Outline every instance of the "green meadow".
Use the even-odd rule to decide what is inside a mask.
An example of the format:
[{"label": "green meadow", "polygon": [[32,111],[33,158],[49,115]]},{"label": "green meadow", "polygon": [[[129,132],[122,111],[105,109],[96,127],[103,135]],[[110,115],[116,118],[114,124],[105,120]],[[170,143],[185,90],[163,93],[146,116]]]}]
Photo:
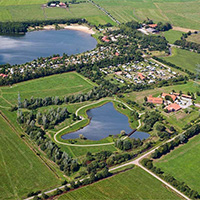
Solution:
[{"label": "green meadow", "polygon": [[193,1],[187,0],[182,1],[180,0],[169,0],[171,1],[165,0],[162,1],[160,0],[107,0],[95,0],[95,2],[107,10],[112,15],[121,22],[126,22],[134,19],[140,21],[146,20],[148,18],[154,20],[155,22],[162,21],[171,22],[174,26],[178,26],[188,28],[199,29],[200,25],[200,17],[199,8],[200,4],[198,0],[191,0]]},{"label": "green meadow", "polygon": [[177,148],[170,153],[162,157],[162,158],[155,162],[155,166],[160,168],[165,172],[170,174],[180,181],[185,182],[188,186],[197,191],[200,192],[200,178],[199,174],[200,168],[199,162],[200,164],[200,157],[198,156],[200,152],[200,135],[198,135],[191,139],[188,143],[181,146]]},{"label": "green meadow", "polygon": [[135,166],[134,168],[125,172],[116,175],[88,186],[83,187],[77,190],[72,191],[60,196],[58,199],[61,200],[70,199],[68,200],[73,200],[77,199],[82,200],[89,199],[87,200],[97,199],[102,200],[107,199],[111,200],[134,199],[181,199],[168,189],[160,182],[143,170]]},{"label": "green meadow", "polygon": [[53,187],[56,187],[60,182],[55,176],[29,148],[24,142],[11,127],[7,124],[5,120],[0,116],[0,161],[1,159],[0,166],[0,183],[1,181],[0,190],[0,199],[22,199],[22,197],[26,197],[27,194],[32,191],[42,190],[46,190]]},{"label": "green meadow", "polygon": [[20,93],[21,98],[22,102],[25,98],[29,99],[33,96],[34,98],[39,97],[43,98],[49,96],[63,96],[72,94],[85,93],[92,89],[94,85],[94,83],[83,77],[79,74],[75,72],[71,72],[69,73],[65,73],[57,75],[54,75],[42,78],[32,80],[15,84],[11,87],[8,86],[0,88],[1,93],[0,93],[2,97],[12,104],[16,104],[17,103],[18,93]]},{"label": "green meadow", "polygon": [[90,3],[89,2],[77,4],[70,4],[70,6],[68,9],[58,8],[41,8],[42,4],[48,2],[45,0],[38,0],[34,1],[32,0],[27,2],[26,0],[18,1],[20,0],[12,0],[6,1],[2,0],[1,2],[0,0],[0,21],[30,21],[39,20],[60,19],[85,18],[87,20],[92,24],[98,25],[99,24],[105,24],[109,22],[113,24],[115,23],[106,15],[97,8]]},{"label": "green meadow", "polygon": [[182,36],[182,32],[173,30],[169,30],[169,31],[162,32],[161,35],[165,37],[170,44],[173,44],[176,40],[180,40],[181,36]]},{"label": "green meadow", "polygon": [[200,58],[199,54],[192,52],[191,52],[187,50],[176,48],[172,48],[172,56],[166,57],[163,58],[163,59],[176,65],[182,67],[180,68],[186,69],[194,73],[197,73],[197,65],[200,64]]}]

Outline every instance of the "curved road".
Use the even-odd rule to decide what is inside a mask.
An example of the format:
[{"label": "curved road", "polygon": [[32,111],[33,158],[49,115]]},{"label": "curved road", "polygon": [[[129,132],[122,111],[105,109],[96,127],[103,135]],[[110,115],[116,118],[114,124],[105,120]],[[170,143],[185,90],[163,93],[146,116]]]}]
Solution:
[{"label": "curved road", "polygon": [[[85,119],[86,118],[82,118],[82,120],[77,121],[70,125],[66,127],[65,127],[57,132],[55,133],[54,138],[55,141],[60,144],[70,146],[85,147],[100,146],[111,145],[115,143],[113,142],[109,143],[95,144],[81,145],[75,144],[71,144],[59,141],[58,139],[57,141],[57,135],[61,132],[78,123]],[[104,101],[110,101],[108,100],[118,102],[126,106],[129,110],[133,111],[135,110],[130,107],[125,103],[121,101],[114,99],[108,98],[106,99],[102,99],[96,102],[92,103],[88,105],[85,105],[81,107],[75,112],[76,116],[78,116],[78,112],[82,109],[89,106],[97,104]],[[138,122],[139,124],[137,128],[137,129],[140,128],[141,124],[141,120],[139,118]],[[139,117],[140,116],[145,113],[139,113]],[[125,139],[128,137],[123,138]]]}]

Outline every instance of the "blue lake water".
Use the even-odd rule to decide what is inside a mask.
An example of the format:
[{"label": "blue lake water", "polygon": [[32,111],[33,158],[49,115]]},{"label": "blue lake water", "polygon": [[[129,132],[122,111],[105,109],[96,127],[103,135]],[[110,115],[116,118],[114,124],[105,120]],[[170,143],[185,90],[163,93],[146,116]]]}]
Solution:
[{"label": "blue lake water", "polygon": [[[115,109],[112,103],[110,102],[100,107],[92,109],[86,112],[91,119],[90,124],[83,128],[75,132],[69,133],[62,136],[62,139],[72,139],[79,138],[79,134],[83,134],[87,139],[94,140],[100,140],[109,136],[110,135],[114,135],[119,134],[123,129],[127,134],[131,132],[132,130],[129,125],[128,118],[128,117],[122,114],[116,110]],[[149,133],[139,132],[136,131],[131,137],[143,139],[145,139],[149,137]]]},{"label": "blue lake water", "polygon": [[45,30],[39,31],[29,32],[22,36],[0,36],[0,64],[10,63],[11,64],[20,64],[28,62],[33,60],[39,57],[45,57],[50,56],[54,54],[58,54],[62,55],[64,53],[70,55],[84,52],[92,49],[96,47],[97,42],[91,35],[84,32],[73,30]]}]

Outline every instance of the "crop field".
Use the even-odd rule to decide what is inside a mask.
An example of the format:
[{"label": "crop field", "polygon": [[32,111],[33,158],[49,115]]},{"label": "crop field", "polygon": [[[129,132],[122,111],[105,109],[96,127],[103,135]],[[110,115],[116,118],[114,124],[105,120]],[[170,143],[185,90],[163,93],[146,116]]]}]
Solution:
[{"label": "crop field", "polygon": [[84,78],[80,75],[75,72],[69,72],[71,73],[66,73],[62,74],[49,76],[44,78],[41,78],[16,84],[11,87],[1,87],[1,95],[8,101],[13,104],[17,103],[18,92],[19,92],[21,97],[22,101],[26,98],[30,99],[32,96],[35,97],[39,97],[43,98],[49,96],[63,96],[72,94],[76,94],[82,92],[87,92],[91,89],[93,88],[94,84],[90,81]]},{"label": "crop field", "polygon": [[200,192],[200,178],[199,173],[200,167],[199,165],[200,161],[200,157],[198,156],[200,152],[200,135],[198,135],[191,139],[188,143],[181,146],[174,150],[170,153],[160,159],[156,162],[155,161],[155,166],[159,167],[160,168],[165,172],[170,174],[176,178],[177,180],[185,182],[188,186],[197,191]]},{"label": "crop field", "polygon": [[162,21],[167,21],[171,23],[175,26],[178,26],[190,28],[199,29],[200,23],[199,2],[198,0],[188,1],[190,0],[179,1],[181,0],[169,0],[171,1],[166,0],[162,1],[158,0],[114,0],[116,1],[110,0],[95,0],[95,2],[104,8],[112,15],[121,22],[126,22],[134,19],[140,21],[146,20],[148,18],[154,20],[155,22]]},{"label": "crop field", "polygon": [[0,199],[20,199],[26,196],[30,191],[34,191],[38,190],[47,189],[54,186],[55,187],[59,182],[54,175],[35,155],[26,145],[14,131],[8,125],[0,115],[0,161],[1,159],[0,166],[0,180],[1,184],[0,189]]},{"label": "crop field", "polygon": [[181,199],[165,187],[157,180],[146,172],[137,167],[125,172],[106,179],[93,184],[65,194],[60,197],[59,196],[59,200],[63,200],[67,199],[72,200],[77,199],[81,200],[88,199],[88,200],[95,199],[111,199],[115,200],[126,199]]},{"label": "crop field", "polygon": [[187,69],[192,72],[196,74],[197,72],[197,64],[200,64],[200,58],[199,54],[185,50],[177,48],[172,48],[172,56],[167,57],[163,58],[163,59],[179,66],[182,68]]},{"label": "crop field", "polygon": [[200,33],[196,34],[194,34],[190,35],[187,39],[187,41],[194,42],[200,44]]},{"label": "crop field", "polygon": [[39,20],[60,19],[82,18],[84,18],[90,22],[90,23],[98,25],[99,24],[104,24],[109,22],[113,24],[114,22],[106,15],[90,3],[86,3],[76,4],[70,5],[69,9],[57,8],[42,8],[41,5],[46,2],[45,0],[29,1],[29,3],[28,4],[26,0],[20,1],[6,1],[2,0],[4,1],[0,1],[0,21],[24,21]]}]

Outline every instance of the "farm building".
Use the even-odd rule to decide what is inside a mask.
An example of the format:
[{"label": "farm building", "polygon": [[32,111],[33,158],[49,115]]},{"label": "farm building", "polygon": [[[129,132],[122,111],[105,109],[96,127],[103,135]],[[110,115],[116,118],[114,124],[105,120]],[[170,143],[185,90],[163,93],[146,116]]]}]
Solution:
[{"label": "farm building", "polygon": [[156,97],[152,97],[152,95],[149,95],[151,96],[147,97],[147,102],[155,104],[162,104],[163,103],[163,99],[161,98]]},{"label": "farm building", "polygon": [[173,103],[169,105],[165,108],[169,111],[167,112],[173,112],[177,111],[181,109],[181,106],[175,103]]},{"label": "farm building", "polygon": [[171,97],[173,101],[175,101],[177,97],[177,96],[173,94],[163,93],[162,92],[162,97],[165,98],[167,96]]}]

